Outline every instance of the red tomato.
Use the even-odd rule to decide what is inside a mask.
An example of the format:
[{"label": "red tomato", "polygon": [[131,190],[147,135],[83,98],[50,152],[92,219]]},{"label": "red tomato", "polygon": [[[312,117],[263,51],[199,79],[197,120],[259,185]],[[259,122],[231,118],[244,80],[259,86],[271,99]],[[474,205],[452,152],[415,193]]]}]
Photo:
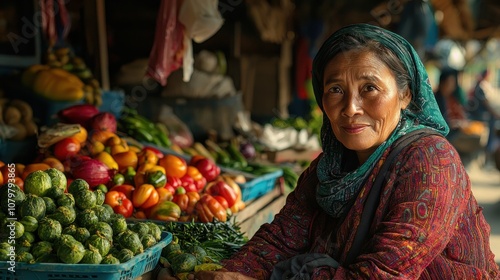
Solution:
[{"label": "red tomato", "polygon": [[105,200],[104,204],[105,203],[111,206],[113,209],[115,213],[121,214],[126,218],[132,216],[133,210],[133,206],[132,201],[127,198],[124,193],[116,191],[110,191],[106,193]]},{"label": "red tomato", "polygon": [[80,151],[81,147],[80,142],[77,140],[73,138],[65,138],[54,144],[53,151],[54,155],[58,160],[63,161],[75,155]]},{"label": "red tomato", "polygon": [[129,200],[133,199],[132,198],[132,194],[135,188],[134,187],[134,186],[126,184],[121,184],[123,185],[117,185],[112,187],[109,191],[116,191],[124,193]]}]

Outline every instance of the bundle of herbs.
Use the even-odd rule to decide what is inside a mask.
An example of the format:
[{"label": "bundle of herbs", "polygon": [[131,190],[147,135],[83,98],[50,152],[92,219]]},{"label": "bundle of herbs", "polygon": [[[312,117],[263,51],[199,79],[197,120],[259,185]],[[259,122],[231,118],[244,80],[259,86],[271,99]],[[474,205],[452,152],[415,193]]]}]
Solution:
[{"label": "bundle of herbs", "polygon": [[165,230],[172,233],[173,237],[178,241],[182,248],[193,247],[191,246],[197,245],[205,249],[209,258],[214,262],[218,262],[223,259],[228,258],[248,241],[248,237],[244,233],[243,234],[234,217],[225,222],[221,222],[216,220],[210,223],[187,222],[183,223],[175,222],[165,224]]}]

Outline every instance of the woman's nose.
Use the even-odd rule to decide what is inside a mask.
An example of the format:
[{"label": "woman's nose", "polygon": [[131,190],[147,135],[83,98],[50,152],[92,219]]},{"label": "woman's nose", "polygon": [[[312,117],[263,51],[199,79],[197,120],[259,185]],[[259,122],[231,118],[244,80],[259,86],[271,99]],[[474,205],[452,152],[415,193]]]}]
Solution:
[{"label": "woman's nose", "polygon": [[351,117],[357,114],[361,113],[361,100],[357,97],[359,97],[359,95],[350,93],[351,94],[347,94],[345,100],[343,108],[343,114],[348,117]]}]

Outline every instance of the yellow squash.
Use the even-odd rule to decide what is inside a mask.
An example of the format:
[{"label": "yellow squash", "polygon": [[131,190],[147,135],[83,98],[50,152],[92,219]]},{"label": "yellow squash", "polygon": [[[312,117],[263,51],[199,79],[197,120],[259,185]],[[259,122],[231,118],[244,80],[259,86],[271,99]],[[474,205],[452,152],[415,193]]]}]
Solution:
[{"label": "yellow squash", "polygon": [[83,89],[84,83],[76,76],[63,69],[52,68],[50,69],[42,69],[37,72],[33,82],[33,90],[38,94],[48,99],[59,101],[74,101],[81,100],[84,95]]}]

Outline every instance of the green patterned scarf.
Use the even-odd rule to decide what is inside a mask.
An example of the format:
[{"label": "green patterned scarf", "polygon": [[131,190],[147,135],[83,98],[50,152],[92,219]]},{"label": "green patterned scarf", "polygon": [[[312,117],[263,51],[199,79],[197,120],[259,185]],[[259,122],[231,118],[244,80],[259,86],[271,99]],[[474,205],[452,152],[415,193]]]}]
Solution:
[{"label": "green patterned scarf", "polygon": [[321,207],[331,216],[338,217],[348,210],[350,204],[355,198],[384,151],[390,147],[395,140],[411,131],[424,128],[432,128],[446,137],[449,129],[441,114],[428,79],[428,75],[418,55],[411,45],[401,36],[379,27],[367,24],[355,24],[343,28],[337,31],[325,41],[313,61],[313,87],[317,103],[322,110],[323,78],[325,65],[338,53],[334,46],[340,42],[345,35],[354,35],[376,40],[396,54],[403,64],[412,80],[409,86],[412,93],[412,100],[407,108],[402,111],[400,122],[389,138],[377,148],[364,164],[358,167],[348,168],[347,165],[357,164],[357,158],[354,151],[346,149],[334,136],[329,120],[324,113],[321,135],[323,155],[318,164],[317,174],[320,182],[317,191],[316,199]]}]

